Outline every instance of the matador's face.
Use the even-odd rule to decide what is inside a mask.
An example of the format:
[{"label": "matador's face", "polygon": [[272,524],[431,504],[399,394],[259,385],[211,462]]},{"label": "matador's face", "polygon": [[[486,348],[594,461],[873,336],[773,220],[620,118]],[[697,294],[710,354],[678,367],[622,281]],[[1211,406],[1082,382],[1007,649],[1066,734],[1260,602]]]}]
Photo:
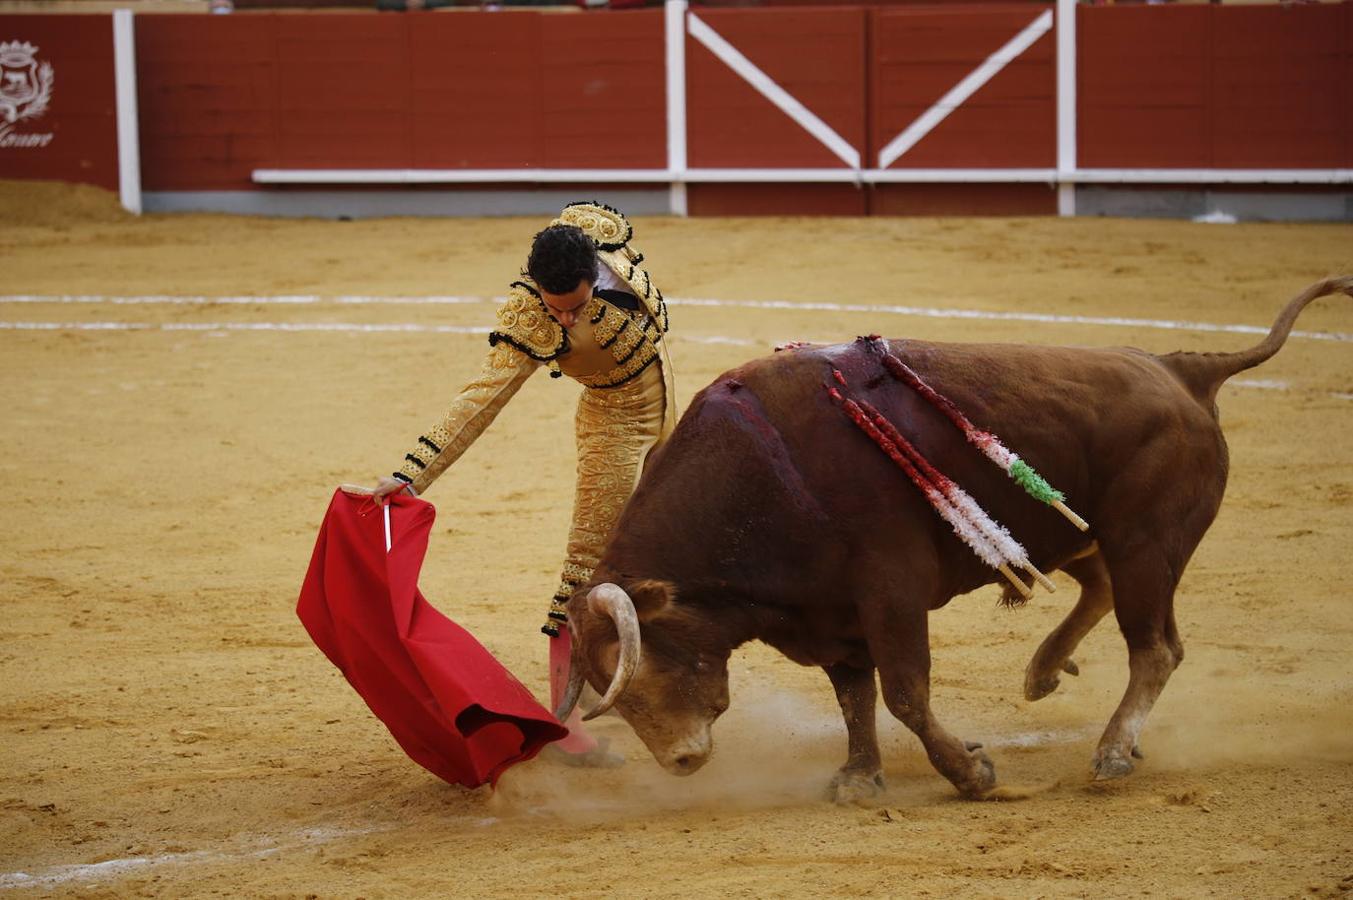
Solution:
[{"label": "matador's face", "polygon": [[563,328],[570,328],[575,324],[582,308],[592,296],[592,281],[583,280],[571,291],[564,294],[554,294],[542,289],[541,296],[551,315]]}]

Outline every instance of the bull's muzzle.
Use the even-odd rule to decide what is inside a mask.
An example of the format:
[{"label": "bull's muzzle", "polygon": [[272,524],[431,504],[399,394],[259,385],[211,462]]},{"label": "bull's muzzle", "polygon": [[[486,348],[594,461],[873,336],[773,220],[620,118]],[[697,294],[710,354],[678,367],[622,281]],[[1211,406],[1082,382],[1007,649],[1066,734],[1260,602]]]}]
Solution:
[{"label": "bull's muzzle", "polygon": [[684,739],[673,745],[660,755],[655,755],[659,762],[669,773],[680,776],[687,776],[699,770],[709,759],[712,753],[712,740],[707,729],[702,735]]}]

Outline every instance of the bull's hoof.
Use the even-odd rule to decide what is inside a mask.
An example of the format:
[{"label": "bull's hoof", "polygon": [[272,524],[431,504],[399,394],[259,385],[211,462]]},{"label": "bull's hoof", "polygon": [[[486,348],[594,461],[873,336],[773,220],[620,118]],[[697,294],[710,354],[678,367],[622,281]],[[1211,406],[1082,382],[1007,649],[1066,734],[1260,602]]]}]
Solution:
[{"label": "bull's hoof", "polygon": [[881,772],[873,773],[841,770],[835,775],[829,784],[827,790],[828,799],[838,805],[859,805],[877,797],[885,791],[885,784]]},{"label": "bull's hoof", "polygon": [[980,745],[969,745],[969,752],[974,764],[974,769],[963,783],[956,783],[956,787],[965,798],[972,799],[980,799],[986,796],[996,785],[996,779],[994,765],[990,758],[980,749]]},{"label": "bull's hoof", "polygon": [[1130,757],[1124,754],[1119,750],[1117,748],[1097,751],[1092,763],[1092,769],[1095,781],[1106,781],[1121,778],[1131,773],[1134,769],[1134,765]]},{"label": "bull's hoof", "polygon": [[1027,701],[1035,701],[1047,696],[1055,691],[1060,685],[1059,671],[1074,676],[1079,676],[1079,669],[1076,663],[1069,658],[1049,669],[1037,667],[1032,662],[1026,672],[1024,694]]},{"label": "bull's hoof", "polygon": [[1027,701],[1036,701],[1049,695],[1055,691],[1060,684],[1060,679],[1055,675],[1046,675],[1034,678],[1031,672],[1025,683],[1024,694]]}]

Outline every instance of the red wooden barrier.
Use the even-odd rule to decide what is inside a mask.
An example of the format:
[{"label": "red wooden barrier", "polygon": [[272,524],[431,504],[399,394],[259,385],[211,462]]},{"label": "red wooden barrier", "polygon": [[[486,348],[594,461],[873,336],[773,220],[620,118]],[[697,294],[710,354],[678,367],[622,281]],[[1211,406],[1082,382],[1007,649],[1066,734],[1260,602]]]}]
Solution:
[{"label": "red wooden barrier", "polygon": [[[531,11],[408,16],[347,14],[147,15],[135,17],[144,187],[152,191],[251,190],[254,168],[662,169],[667,163],[663,10],[555,16]],[[1087,168],[1353,169],[1353,2],[1293,6],[1082,6],[1078,8],[1078,163]],[[844,6],[694,10],[696,16],[861,155],[862,168],[879,167],[879,151],[1049,7],[996,4],[875,8]],[[0,24],[0,177],[55,178],[118,187],[112,25],[108,15],[8,15]],[[1054,38],[1043,33],[888,168],[1052,168],[1056,161]],[[846,168],[848,164],[692,36],[687,38],[688,163],[695,168]],[[1051,211],[1052,196],[1043,186],[1042,185],[691,184],[691,212],[868,212]]]},{"label": "red wooden barrier", "polygon": [[662,9],[575,16],[535,16],[539,31],[538,48],[524,48],[527,53],[540,58],[541,88],[537,121],[538,165],[559,168],[665,168],[667,163],[666,74]]},{"label": "red wooden barrier", "polygon": [[409,76],[409,30],[406,17],[359,14],[351,15],[272,15],[272,60],[277,73],[278,88],[273,107],[277,117],[276,157],[278,166],[304,168],[408,167],[412,148],[410,112],[413,86]]},{"label": "red wooden barrier", "polygon": [[1219,167],[1260,168],[1331,168],[1353,164],[1349,141],[1353,110],[1348,74],[1353,4],[1317,5],[1302,9],[1284,6],[1217,8],[1212,10],[1212,165]]},{"label": "red wooden barrier", "polygon": [[463,13],[428,17],[410,28],[412,165],[421,168],[664,168],[666,161],[665,70],[661,10],[645,10],[592,16],[549,15],[529,12]]},{"label": "red wooden barrier", "polygon": [[1211,11],[1205,6],[1084,8],[1078,8],[1078,163],[1090,167],[1207,167],[1210,163],[1210,130],[1207,121],[1212,100],[1208,61]]},{"label": "red wooden barrier", "polygon": [[0,116],[0,178],[36,178],[88,183],[116,191],[118,183],[112,18],[108,16],[8,15],[0,17]]},{"label": "red wooden barrier", "polygon": [[[1040,4],[939,8],[876,10],[871,27],[871,81],[873,150],[875,154],[990,56],[1028,26],[1048,7]],[[1056,97],[1054,33],[1049,31],[998,73],[901,158],[891,168],[951,168],[1048,167],[1056,164]]]},{"label": "red wooden barrier", "polygon": [[[865,144],[866,105],[865,70],[866,12],[858,6],[827,9],[757,10],[696,10],[698,17],[863,155]],[[687,37],[687,83],[688,161],[693,168],[844,168],[843,161],[695,39]]]},{"label": "red wooden barrier", "polygon": [[1353,4],[1336,5],[1215,7],[1081,7],[1078,11],[1078,115],[1079,163],[1084,167],[1137,168],[1332,168],[1353,166]]},{"label": "red wooden barrier", "polygon": [[267,14],[227,17],[164,15],[137,18],[145,186],[149,190],[249,189],[254,168],[663,168],[666,161],[662,14],[660,9],[592,16],[543,15],[535,12],[472,12],[414,17],[355,14]]},{"label": "red wooden barrier", "polygon": [[149,191],[238,189],[250,187],[249,172],[255,167],[273,165],[278,157],[278,73],[274,55],[275,35],[271,16],[139,16],[136,22],[138,99],[143,186]]}]

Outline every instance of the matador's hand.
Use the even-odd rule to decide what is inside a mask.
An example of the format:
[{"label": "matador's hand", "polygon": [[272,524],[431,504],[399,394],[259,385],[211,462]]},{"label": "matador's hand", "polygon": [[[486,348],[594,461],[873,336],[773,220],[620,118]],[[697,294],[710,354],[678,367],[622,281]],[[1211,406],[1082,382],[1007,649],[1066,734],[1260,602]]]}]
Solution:
[{"label": "matador's hand", "polygon": [[411,496],[418,496],[411,486],[399,480],[389,476],[383,476],[372,490],[372,495],[380,503],[384,497],[402,490]]}]

